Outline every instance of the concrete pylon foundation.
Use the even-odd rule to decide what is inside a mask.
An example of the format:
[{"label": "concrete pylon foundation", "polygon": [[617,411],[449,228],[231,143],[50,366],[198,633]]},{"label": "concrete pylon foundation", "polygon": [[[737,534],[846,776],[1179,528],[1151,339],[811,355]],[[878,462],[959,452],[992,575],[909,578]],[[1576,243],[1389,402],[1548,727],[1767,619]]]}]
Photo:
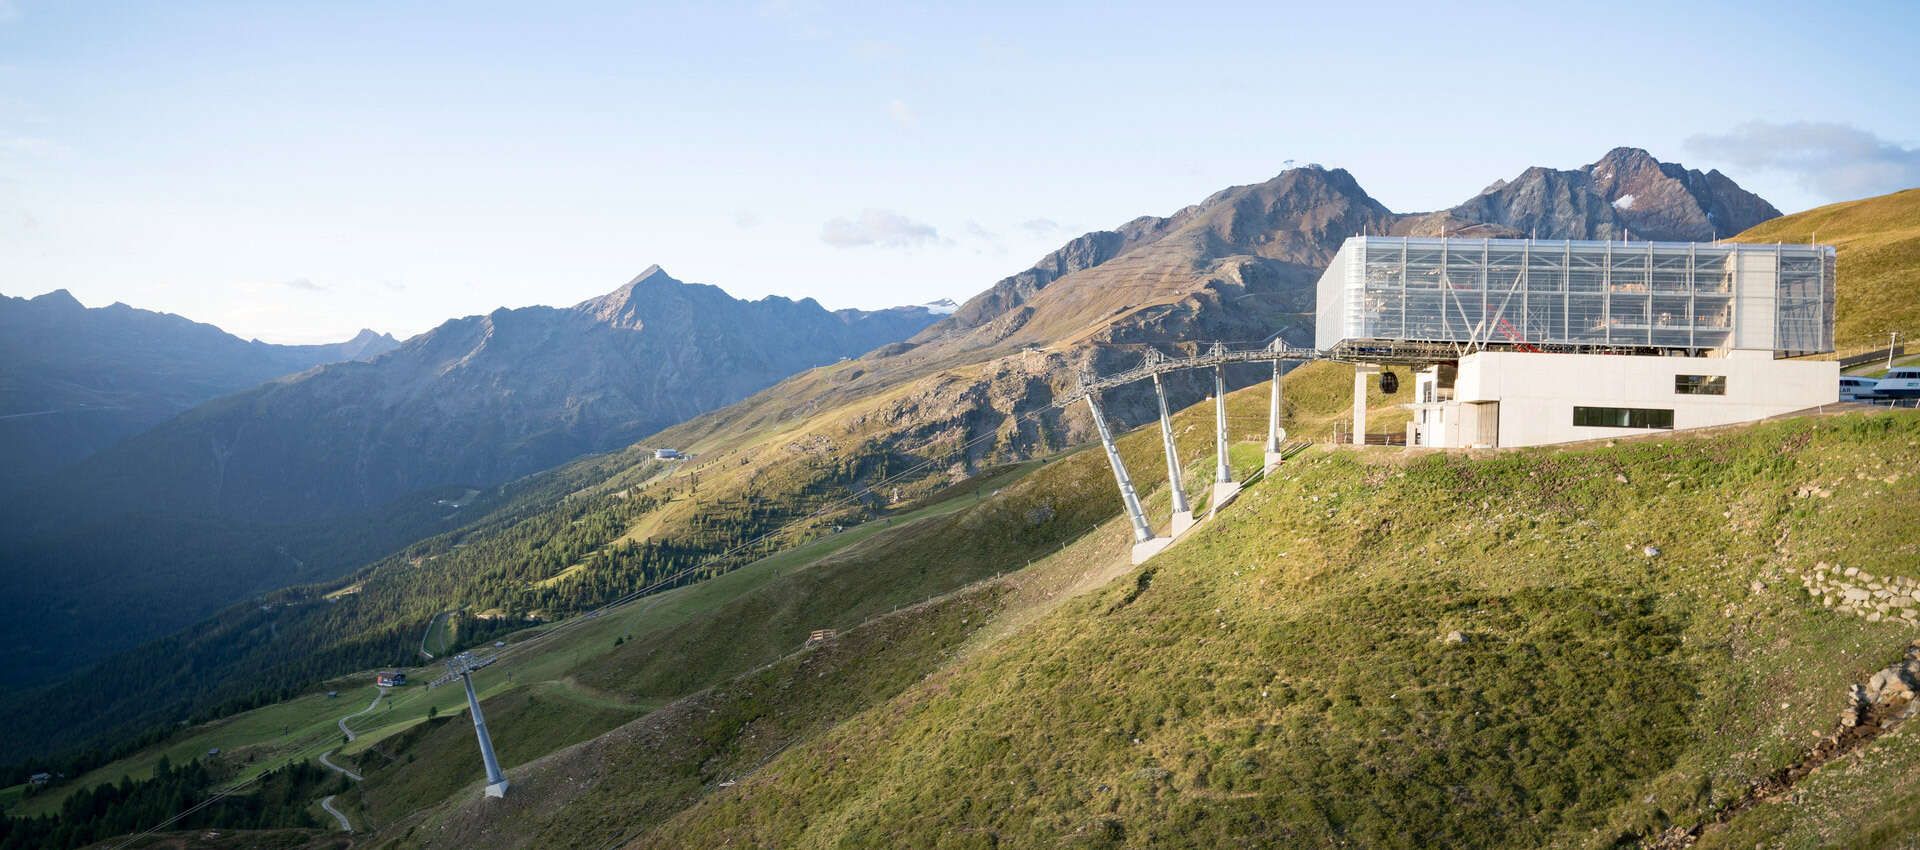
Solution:
[{"label": "concrete pylon foundation", "polygon": [[1352,445],[1365,446],[1368,407],[1367,393],[1370,377],[1381,370],[1377,364],[1355,364],[1353,412],[1353,424]]},{"label": "concrete pylon foundation", "polygon": [[1130,563],[1134,565],[1141,564],[1158,554],[1174,541],[1169,537],[1156,537],[1143,542],[1137,543],[1131,549]]}]

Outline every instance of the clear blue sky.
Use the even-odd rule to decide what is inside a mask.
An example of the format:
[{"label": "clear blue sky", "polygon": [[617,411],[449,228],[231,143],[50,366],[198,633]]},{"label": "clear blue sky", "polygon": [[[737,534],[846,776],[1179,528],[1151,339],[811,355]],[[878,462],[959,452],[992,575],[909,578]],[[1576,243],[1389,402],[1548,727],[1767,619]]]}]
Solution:
[{"label": "clear blue sky", "polygon": [[812,296],[833,308],[965,298],[1080,232],[1177,209],[1228,185],[1266,180],[1291,160],[1345,168],[1393,210],[1446,207],[1531,164],[1578,167],[1617,145],[1645,146],[1661,159],[1723,170],[1788,210],[1920,183],[1920,5],[1742,3],[1672,12],[1665,4],[1523,4],[1447,13],[1445,4],[1085,3],[1032,11],[1023,3],[912,7],[896,3],[244,3],[0,1],[0,292],[17,296],[66,287],[91,306],[118,300],[212,322],[273,341],[322,341],[368,326],[405,335],[501,305],[569,304],[615,287],[649,264],[745,296]]}]

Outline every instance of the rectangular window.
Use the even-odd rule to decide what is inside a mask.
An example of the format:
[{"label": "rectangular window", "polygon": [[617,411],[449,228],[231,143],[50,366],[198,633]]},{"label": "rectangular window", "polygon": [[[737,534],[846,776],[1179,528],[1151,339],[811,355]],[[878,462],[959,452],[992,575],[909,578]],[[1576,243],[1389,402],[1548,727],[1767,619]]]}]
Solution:
[{"label": "rectangular window", "polygon": [[1675,394],[1710,395],[1726,395],[1726,377],[1721,375],[1682,375],[1675,375]]},{"label": "rectangular window", "polygon": [[1573,425],[1583,427],[1600,427],[1654,429],[1673,429],[1673,409],[1646,409],[1574,406],[1573,411]]}]

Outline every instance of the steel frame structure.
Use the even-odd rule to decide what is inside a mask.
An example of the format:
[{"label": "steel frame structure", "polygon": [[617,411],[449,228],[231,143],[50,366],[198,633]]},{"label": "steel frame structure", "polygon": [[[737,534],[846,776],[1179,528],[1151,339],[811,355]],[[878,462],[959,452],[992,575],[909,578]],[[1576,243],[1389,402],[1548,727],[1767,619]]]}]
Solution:
[{"label": "steel frame structure", "polygon": [[1591,352],[1703,354],[1731,349],[1771,350],[1780,357],[1832,351],[1836,256],[1832,246],[1506,239],[1459,239],[1368,236],[1349,239],[1331,263],[1319,291],[1317,343],[1322,347],[1378,345],[1390,348],[1423,344],[1452,347],[1445,360],[1491,347]]},{"label": "steel frame structure", "polygon": [[[1148,349],[1139,367],[1103,379],[1083,371],[1076,390],[1056,398],[1054,407],[1064,407],[1083,400],[1087,403],[1134,533],[1133,562],[1137,564],[1153,556],[1195,523],[1185,495],[1183,474],[1161,376],[1182,370],[1212,368],[1214,381],[1216,461],[1209,516],[1239,495],[1240,483],[1232,480],[1227,432],[1225,366],[1233,363],[1272,363],[1268,434],[1264,443],[1266,472],[1283,460],[1282,445],[1286,431],[1280,426],[1282,391],[1282,362],[1322,359],[1321,352],[1293,347],[1278,338],[1261,349],[1231,350],[1215,342],[1206,353],[1184,358],[1170,358],[1155,349]],[[1163,448],[1172,494],[1174,511],[1168,536],[1157,536],[1151,527],[1099,403],[1100,392],[1148,379],[1155,389]]]}]

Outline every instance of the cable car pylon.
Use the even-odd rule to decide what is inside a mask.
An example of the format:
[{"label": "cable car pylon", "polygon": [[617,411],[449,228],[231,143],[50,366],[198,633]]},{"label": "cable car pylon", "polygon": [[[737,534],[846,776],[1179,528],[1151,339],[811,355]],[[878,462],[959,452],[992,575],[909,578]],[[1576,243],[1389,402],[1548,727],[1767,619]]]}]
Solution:
[{"label": "cable car pylon", "polygon": [[[1192,510],[1185,494],[1183,476],[1161,375],[1178,371],[1212,367],[1214,380],[1216,463],[1209,507],[1209,517],[1236,497],[1244,485],[1233,480],[1226,410],[1225,365],[1232,363],[1271,363],[1272,371],[1267,432],[1264,439],[1264,474],[1272,473],[1284,459],[1286,431],[1282,426],[1282,361],[1301,362],[1327,358],[1318,350],[1294,348],[1277,337],[1260,349],[1230,350],[1216,341],[1203,353],[1175,359],[1149,347],[1139,367],[1102,378],[1083,368],[1076,390],[1056,397],[1052,406],[1059,409],[1084,399],[1089,406],[1134,531],[1133,563],[1140,564],[1171,544],[1194,525]],[[1168,537],[1155,537],[1117,449],[1097,397],[1100,392],[1143,380],[1151,380],[1155,391],[1173,509]]]},{"label": "cable car pylon", "polygon": [[447,672],[428,684],[431,689],[458,679],[463,683],[488,783],[484,792],[487,797],[503,798],[510,785],[499,765],[472,681],[472,673],[494,662],[495,658],[476,656],[471,653],[461,653],[447,660]]}]

